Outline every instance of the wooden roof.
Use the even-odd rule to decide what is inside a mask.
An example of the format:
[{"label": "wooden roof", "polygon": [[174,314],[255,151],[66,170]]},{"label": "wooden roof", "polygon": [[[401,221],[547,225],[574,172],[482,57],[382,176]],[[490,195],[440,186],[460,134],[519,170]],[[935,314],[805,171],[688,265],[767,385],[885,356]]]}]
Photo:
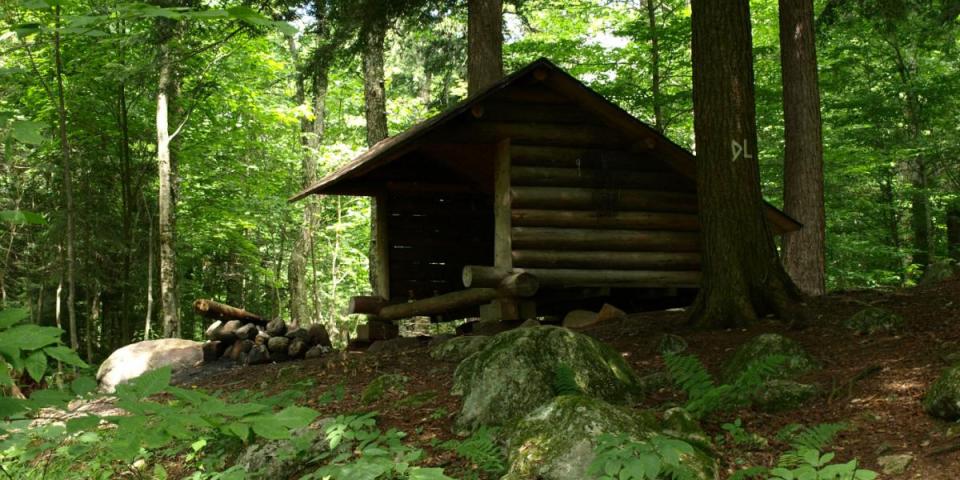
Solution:
[{"label": "wooden roof", "polygon": [[[469,115],[472,108],[492,96],[533,76],[561,95],[567,96],[583,109],[599,117],[605,123],[628,138],[636,139],[636,149],[656,152],[657,156],[679,173],[695,181],[696,177],[696,163],[694,155],[659,132],[600,95],[545,58],[540,58],[521,69],[467,98],[451,108],[396,135],[382,140],[360,155],[323,178],[313,185],[290,197],[291,202],[299,200],[309,195],[330,193],[339,184],[356,179],[393,161],[415,149],[418,141],[436,129],[463,115]],[[798,230],[803,225],[767,202],[767,216],[778,233]]]}]

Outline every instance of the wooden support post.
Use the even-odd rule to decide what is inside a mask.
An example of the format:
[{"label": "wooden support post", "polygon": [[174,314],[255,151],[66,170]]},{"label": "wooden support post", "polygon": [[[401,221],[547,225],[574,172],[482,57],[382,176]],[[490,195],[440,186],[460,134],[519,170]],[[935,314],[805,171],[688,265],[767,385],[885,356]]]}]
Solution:
[{"label": "wooden support post", "polygon": [[371,268],[376,268],[376,285],[373,286],[374,290],[374,294],[387,299],[391,299],[390,284],[390,239],[388,222],[389,218],[388,201],[387,193],[383,192],[375,196],[373,200],[375,202],[376,218],[373,220],[377,222],[376,235],[376,265],[371,265]]},{"label": "wooden support post", "polygon": [[[495,156],[494,171],[494,269],[509,273],[512,268],[512,246],[511,185],[511,139],[506,139],[497,144]],[[519,312],[515,299],[504,297],[492,300],[491,307],[481,308],[481,321],[519,320]],[[496,285],[507,275],[497,278]]]}]

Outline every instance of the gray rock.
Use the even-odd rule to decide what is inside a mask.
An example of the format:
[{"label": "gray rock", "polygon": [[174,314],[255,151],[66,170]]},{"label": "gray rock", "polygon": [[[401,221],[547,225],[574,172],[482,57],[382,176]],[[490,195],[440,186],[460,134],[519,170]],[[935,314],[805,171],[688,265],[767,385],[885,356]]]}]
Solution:
[{"label": "gray rock", "polygon": [[331,348],[332,344],[327,330],[323,324],[316,323],[309,326],[307,330],[308,335],[307,337],[307,341],[309,345]]},{"label": "gray rock", "polygon": [[148,371],[169,366],[175,371],[191,367],[203,361],[203,343],[181,339],[160,339],[138,342],[125,346],[113,352],[101,365],[96,376],[102,392],[113,393],[117,385],[138,377]]},{"label": "gray rock", "polygon": [[303,358],[308,348],[306,341],[301,338],[293,338],[290,342],[287,352],[290,358]]},{"label": "gray rock", "polygon": [[722,371],[722,377],[725,382],[731,382],[753,362],[761,358],[773,355],[781,355],[787,358],[786,362],[780,370],[780,379],[808,372],[820,367],[818,362],[813,359],[800,344],[793,340],[778,334],[762,334],[750,340],[739,348],[725,365]]},{"label": "gray rock", "polygon": [[885,475],[896,475],[903,474],[915,458],[912,454],[895,454],[891,455],[882,456],[877,459],[877,464],[881,467],[882,471]]},{"label": "gray rock", "polygon": [[[664,431],[653,416],[636,414],[609,404],[598,399],[580,395],[566,395],[554,398],[528,414],[512,429],[506,443],[508,456],[509,470],[502,480],[581,480],[589,477],[588,469],[595,456],[598,436],[605,434],[621,434],[640,441],[655,434],[685,438],[682,434]],[[681,456],[681,462],[695,478],[705,480],[718,478],[716,462],[707,452],[695,448],[694,454]]]},{"label": "gray rock", "polygon": [[929,414],[935,417],[946,420],[953,421],[960,419],[960,362],[944,371],[931,387],[923,400],[923,408]]},{"label": "gray rock", "polygon": [[816,385],[805,384],[787,380],[774,379],[769,381],[750,398],[755,409],[765,412],[780,412],[799,408],[802,404],[816,395],[818,391]]},{"label": "gray rock", "polygon": [[248,353],[246,359],[246,363],[249,365],[253,365],[269,363],[271,359],[267,347],[261,344],[262,345],[254,345]]},{"label": "gray rock", "polygon": [[245,340],[254,340],[259,333],[259,330],[255,324],[250,323],[240,327],[236,330],[235,334],[238,339]]},{"label": "gray rock", "polygon": [[385,353],[402,351],[420,347],[422,344],[421,340],[417,337],[399,337],[391,339],[375,341],[367,350],[368,353]]},{"label": "gray rock", "polygon": [[517,328],[527,328],[536,327],[541,325],[539,321],[531,318],[526,320],[520,324]]},{"label": "gray rock", "polygon": [[268,323],[265,328],[265,332],[271,337],[282,336],[286,334],[287,329],[287,325],[283,320],[279,318],[275,318]]},{"label": "gray rock", "polygon": [[902,317],[888,310],[877,307],[868,307],[856,313],[844,322],[844,326],[858,334],[871,335],[877,333],[895,334],[902,330],[904,322]]},{"label": "gray rock", "polygon": [[254,344],[254,342],[250,340],[237,340],[227,349],[226,356],[232,360],[243,363],[245,359],[244,356],[250,351]]},{"label": "gray rock", "polygon": [[669,334],[664,334],[660,339],[658,346],[658,351],[662,354],[674,354],[684,352],[688,347],[688,343],[684,338],[677,335]]},{"label": "gray rock", "polygon": [[326,347],[321,345],[315,345],[305,352],[304,357],[308,359],[314,358],[318,358],[331,351],[330,347]]},{"label": "gray rock", "polygon": [[[270,441],[251,445],[237,458],[236,464],[244,470],[247,479],[268,480],[274,480],[299,477],[310,459],[318,453],[329,450],[329,445],[324,433],[325,427],[334,421],[330,417],[316,422],[311,427],[294,430],[290,439]],[[337,450],[350,448],[350,441]]]},{"label": "gray rock", "polygon": [[467,357],[479,351],[490,341],[491,337],[482,335],[474,335],[468,336],[454,337],[432,348],[430,352],[431,358],[442,361],[458,363]]},{"label": "gray rock", "polygon": [[458,423],[460,428],[473,429],[481,425],[494,426],[509,425],[535,408],[549,401],[553,396],[552,386],[557,366],[564,365],[575,372],[576,382],[584,393],[611,402],[625,402],[638,397],[638,378],[619,353],[597,340],[561,327],[541,326],[508,331],[493,337],[483,349],[462,361],[455,371],[452,394],[464,396]]},{"label": "gray rock", "polygon": [[289,348],[290,343],[290,339],[286,337],[282,336],[272,336],[268,341],[267,345],[270,352],[273,353],[282,353],[286,354]]}]

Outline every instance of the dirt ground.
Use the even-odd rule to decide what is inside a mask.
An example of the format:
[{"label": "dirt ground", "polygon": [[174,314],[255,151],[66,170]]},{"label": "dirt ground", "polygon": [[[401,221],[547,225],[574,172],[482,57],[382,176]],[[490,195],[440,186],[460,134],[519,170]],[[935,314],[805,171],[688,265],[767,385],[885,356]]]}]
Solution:
[{"label": "dirt ground", "polygon": [[[683,311],[652,312],[630,315],[627,319],[599,325],[583,332],[606,342],[619,350],[641,375],[662,370],[662,359],[656,349],[660,334],[671,333],[683,336],[689,343],[688,353],[696,354],[710,369],[716,369],[743,342],[761,333],[782,333],[802,343],[825,367],[801,380],[819,384],[823,393],[798,410],[776,414],[762,414],[747,410],[721,414],[704,425],[710,435],[722,435],[721,424],[739,417],[747,430],[767,438],[771,445],[758,451],[743,450],[726,442],[717,448],[727,476],[736,466],[771,465],[786,446],[778,443],[774,436],[784,425],[844,422],[850,427],[840,434],[833,447],[838,460],[860,459],[862,467],[878,470],[877,456],[910,452],[915,458],[905,474],[881,478],[908,479],[960,479],[960,425],[929,418],[919,404],[926,390],[947,364],[943,355],[960,351],[960,279],[928,286],[892,291],[864,291],[836,292],[805,305],[808,327],[790,332],[772,319],[744,330],[696,331],[686,326]],[[445,450],[430,448],[431,441],[455,438],[451,428],[460,404],[459,398],[449,395],[455,365],[431,361],[426,345],[393,353],[375,354],[348,352],[308,361],[221,370],[214,375],[201,375],[190,382],[209,390],[279,392],[293,383],[307,381],[313,383],[303,402],[327,415],[379,411],[378,424],[382,429],[395,428],[408,433],[408,440],[426,449],[429,465],[445,467],[448,474],[457,477],[471,469]],[[907,326],[902,335],[855,336],[842,327],[842,321],[866,305],[884,307],[904,316]],[[428,398],[424,404],[391,397],[366,406],[359,401],[361,391],[371,380],[384,373],[397,373],[410,377],[406,398]],[[318,406],[316,398],[340,383],[347,392],[342,401]],[[664,390],[654,395],[657,401],[678,399],[675,392]],[[864,372],[872,372],[861,380],[850,382]]]}]

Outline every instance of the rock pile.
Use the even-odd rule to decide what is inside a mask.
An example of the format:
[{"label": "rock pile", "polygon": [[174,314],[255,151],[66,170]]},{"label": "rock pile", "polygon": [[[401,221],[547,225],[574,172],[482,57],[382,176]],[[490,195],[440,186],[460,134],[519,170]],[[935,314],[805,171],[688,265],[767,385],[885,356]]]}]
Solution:
[{"label": "rock pile", "polygon": [[264,325],[240,320],[215,321],[206,329],[205,336],[207,340],[203,345],[203,362],[211,362],[221,358],[227,358],[241,364],[251,365],[305,358],[316,358],[330,351],[332,347],[328,333],[324,325],[316,324],[303,327],[286,324],[282,319],[274,319]]}]

